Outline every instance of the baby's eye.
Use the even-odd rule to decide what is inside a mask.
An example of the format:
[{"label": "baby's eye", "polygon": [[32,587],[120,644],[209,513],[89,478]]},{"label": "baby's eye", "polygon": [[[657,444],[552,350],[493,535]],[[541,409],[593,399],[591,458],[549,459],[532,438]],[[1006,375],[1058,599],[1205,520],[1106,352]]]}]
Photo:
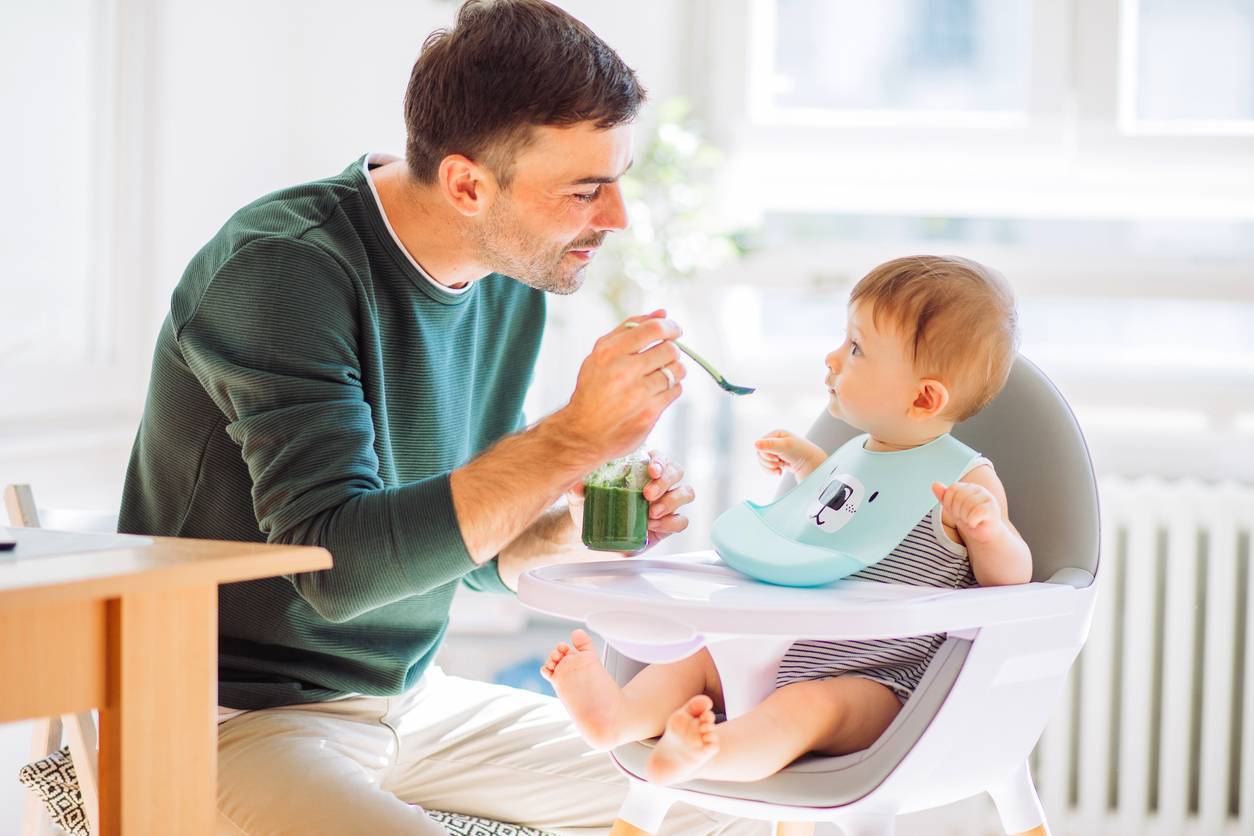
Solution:
[{"label": "baby's eye", "polygon": [[857,356],[862,354],[861,348],[856,341],[851,341],[851,346],[850,350],[851,356]]},{"label": "baby's eye", "polygon": [[601,191],[601,187],[599,187],[590,193],[576,193],[572,195],[576,200],[586,203],[589,203],[595,200],[599,195]]}]

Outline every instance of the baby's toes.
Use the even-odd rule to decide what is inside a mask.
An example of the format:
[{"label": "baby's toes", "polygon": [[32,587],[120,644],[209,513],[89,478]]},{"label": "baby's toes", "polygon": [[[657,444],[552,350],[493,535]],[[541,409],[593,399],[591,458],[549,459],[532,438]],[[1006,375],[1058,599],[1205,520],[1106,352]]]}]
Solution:
[{"label": "baby's toes", "polygon": [[586,631],[577,628],[571,632],[571,643],[576,650],[581,651],[587,651],[593,649],[593,642],[590,635]]}]

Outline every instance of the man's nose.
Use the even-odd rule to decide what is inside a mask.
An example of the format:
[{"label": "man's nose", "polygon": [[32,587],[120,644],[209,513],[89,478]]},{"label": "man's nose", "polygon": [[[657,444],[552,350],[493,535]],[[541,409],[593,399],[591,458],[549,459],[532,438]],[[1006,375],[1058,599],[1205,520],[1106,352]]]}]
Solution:
[{"label": "man's nose", "polygon": [[620,185],[616,183],[610,183],[603,187],[602,198],[598,203],[598,211],[592,220],[592,226],[599,231],[612,231],[625,229],[629,223]]}]

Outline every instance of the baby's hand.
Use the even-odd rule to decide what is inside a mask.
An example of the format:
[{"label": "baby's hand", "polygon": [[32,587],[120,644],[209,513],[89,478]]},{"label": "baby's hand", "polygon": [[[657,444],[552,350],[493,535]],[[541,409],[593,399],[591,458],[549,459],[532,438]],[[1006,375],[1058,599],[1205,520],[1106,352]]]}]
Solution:
[{"label": "baby's hand", "polygon": [[1003,520],[1000,506],[995,496],[983,486],[967,482],[957,482],[946,488],[941,482],[934,482],[932,486],[933,493],[942,504],[943,512],[957,528],[964,542],[987,542],[1001,534]]},{"label": "baby's hand", "polygon": [[774,475],[782,475],[786,470],[795,473],[799,479],[805,478],[828,457],[821,448],[809,441],[784,430],[775,430],[758,439],[755,444],[760,463],[763,468]]}]

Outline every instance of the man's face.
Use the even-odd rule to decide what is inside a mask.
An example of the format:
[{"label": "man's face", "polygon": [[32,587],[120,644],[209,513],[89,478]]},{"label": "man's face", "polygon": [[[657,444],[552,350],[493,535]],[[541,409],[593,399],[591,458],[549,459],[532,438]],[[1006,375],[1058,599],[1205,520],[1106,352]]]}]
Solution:
[{"label": "man's face", "polygon": [[541,290],[562,294],[574,293],[583,283],[584,270],[609,232],[626,228],[627,218],[618,180],[632,162],[632,141],[630,125],[601,130],[586,122],[567,127],[541,127],[533,129],[531,142],[516,155],[512,166],[513,178],[508,188],[499,191],[477,227],[476,236],[483,261],[490,268]]}]

